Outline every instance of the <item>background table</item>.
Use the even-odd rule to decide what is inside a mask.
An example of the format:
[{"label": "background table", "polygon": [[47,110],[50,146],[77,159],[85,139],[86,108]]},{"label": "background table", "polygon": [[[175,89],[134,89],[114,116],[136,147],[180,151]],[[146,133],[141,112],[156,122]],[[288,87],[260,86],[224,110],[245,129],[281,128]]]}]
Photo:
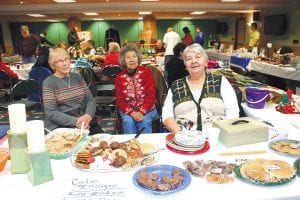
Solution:
[{"label": "background table", "polygon": [[265,62],[255,61],[256,60],[251,60],[248,65],[247,68],[249,71],[254,71],[269,75],[270,75],[286,79],[298,81],[300,80],[300,71],[296,70],[295,68],[289,67],[281,67],[278,65],[269,64]]}]

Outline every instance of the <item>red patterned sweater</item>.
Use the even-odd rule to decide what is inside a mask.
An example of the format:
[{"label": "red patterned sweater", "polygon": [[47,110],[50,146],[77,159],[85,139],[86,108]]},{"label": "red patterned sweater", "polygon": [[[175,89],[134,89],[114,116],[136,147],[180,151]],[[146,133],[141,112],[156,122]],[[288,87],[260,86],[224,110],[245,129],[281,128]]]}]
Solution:
[{"label": "red patterned sweater", "polygon": [[132,113],[134,111],[138,111],[144,114],[155,108],[156,92],[154,77],[152,73],[149,69],[139,65],[135,74],[131,75],[127,75],[126,69],[122,70],[115,79],[116,97],[116,103],[118,108],[125,113],[128,114]]}]

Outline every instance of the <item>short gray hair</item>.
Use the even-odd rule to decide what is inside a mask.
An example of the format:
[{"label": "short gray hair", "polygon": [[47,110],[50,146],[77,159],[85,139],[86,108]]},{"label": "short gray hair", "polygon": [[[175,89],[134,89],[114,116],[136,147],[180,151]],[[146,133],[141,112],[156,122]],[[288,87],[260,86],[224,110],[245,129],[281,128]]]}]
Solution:
[{"label": "short gray hair", "polygon": [[51,68],[55,71],[55,65],[54,65],[57,60],[58,55],[59,56],[62,57],[60,56],[65,56],[65,58],[69,58],[70,60],[70,56],[69,54],[65,49],[61,48],[53,48],[55,49],[50,49],[49,53],[48,62]]},{"label": "short gray hair", "polygon": [[138,58],[138,64],[140,65],[142,61],[143,57],[142,53],[139,50],[136,45],[130,44],[126,45],[125,45],[121,48],[119,56],[119,62],[121,66],[125,68],[126,66],[125,58],[125,54],[130,51],[134,51],[136,54]]},{"label": "short gray hair", "polygon": [[208,63],[208,57],[205,51],[200,44],[196,43],[192,43],[194,44],[189,45],[185,48],[183,52],[183,56],[184,64],[186,63],[186,54],[189,53],[199,53],[203,55],[206,63],[207,61]]}]

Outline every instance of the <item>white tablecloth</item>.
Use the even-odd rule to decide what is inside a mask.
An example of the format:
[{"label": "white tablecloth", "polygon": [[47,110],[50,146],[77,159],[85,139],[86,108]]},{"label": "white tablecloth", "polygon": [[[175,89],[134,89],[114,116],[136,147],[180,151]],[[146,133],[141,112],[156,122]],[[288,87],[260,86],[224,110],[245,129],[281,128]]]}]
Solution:
[{"label": "white tablecloth", "polygon": [[[229,199],[233,200],[242,199],[246,200],[275,199],[287,199],[300,198],[300,192],[299,188],[300,180],[297,176],[292,182],[287,184],[278,186],[260,186],[247,183],[237,179],[233,183],[221,185],[207,183],[205,179],[193,176],[191,183],[186,189],[176,193],[165,196],[153,195],[146,193],[134,185],[132,180],[135,170],[125,172],[93,173],[83,172],[75,168],[71,165],[70,158],[63,160],[51,160],[52,169],[55,180],[36,186],[32,186],[25,174],[11,175],[9,171],[10,163],[8,162],[4,171],[0,173],[0,177],[1,199],[5,199],[56,200],[61,199],[70,200],[95,200],[120,200],[141,199],[145,200],[162,199],[174,200],[197,199]],[[234,162],[238,159],[248,159],[260,157],[278,159],[284,160],[292,164],[295,159],[277,154],[270,151],[266,143],[260,143],[256,144],[248,145],[227,149],[221,144],[212,147],[208,152],[198,155],[180,155],[167,150],[161,151],[159,161],[155,164],[165,164],[174,165],[183,168],[182,162],[188,160],[193,161],[197,159],[204,159],[205,161],[213,159],[229,161]],[[153,143],[163,147],[165,146],[165,138],[166,134],[145,134],[140,136],[139,140]],[[223,152],[248,151],[246,150],[267,150],[266,154],[232,157],[234,156],[220,157],[218,153]],[[105,192],[112,195],[113,189],[104,189],[108,187],[118,188],[119,196],[116,195],[97,197],[97,192]],[[132,135],[125,135],[121,136],[116,136],[116,140],[123,141],[132,137]],[[86,196],[87,192],[82,192],[78,193],[78,191],[88,191],[88,194],[93,193],[93,196]],[[0,147],[4,147],[8,144],[4,142]],[[87,188],[92,185],[94,187]]]},{"label": "white tablecloth", "polygon": [[18,66],[18,67],[15,65],[10,66],[11,69],[18,75],[19,79],[26,80],[28,79],[29,75],[29,73],[31,69],[34,64],[35,63],[30,63],[26,64],[23,64]]},{"label": "white tablecloth", "polygon": [[279,67],[278,65],[274,65],[263,62],[252,60],[251,60],[248,65],[247,68],[249,71],[254,71],[282,78],[287,79],[293,80],[300,81],[300,71],[296,70],[295,68],[289,67]]},{"label": "white tablecloth", "polygon": [[217,50],[209,49],[207,51],[206,49],[206,54],[207,54],[209,59],[215,61],[222,61],[226,67],[229,67],[230,65],[231,54],[221,53]]}]

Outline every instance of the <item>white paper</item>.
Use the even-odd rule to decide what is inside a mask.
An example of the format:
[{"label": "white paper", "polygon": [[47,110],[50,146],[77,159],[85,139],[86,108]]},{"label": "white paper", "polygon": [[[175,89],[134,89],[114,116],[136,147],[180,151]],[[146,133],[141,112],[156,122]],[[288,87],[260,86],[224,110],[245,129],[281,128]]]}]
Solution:
[{"label": "white paper", "polygon": [[10,129],[11,133],[22,133],[26,132],[26,115],[25,104],[12,104],[8,106],[9,117]]},{"label": "white paper", "polygon": [[45,149],[45,145],[44,126],[44,122],[40,120],[34,120],[27,122],[27,136],[28,148],[28,152],[32,153],[44,151]]}]

